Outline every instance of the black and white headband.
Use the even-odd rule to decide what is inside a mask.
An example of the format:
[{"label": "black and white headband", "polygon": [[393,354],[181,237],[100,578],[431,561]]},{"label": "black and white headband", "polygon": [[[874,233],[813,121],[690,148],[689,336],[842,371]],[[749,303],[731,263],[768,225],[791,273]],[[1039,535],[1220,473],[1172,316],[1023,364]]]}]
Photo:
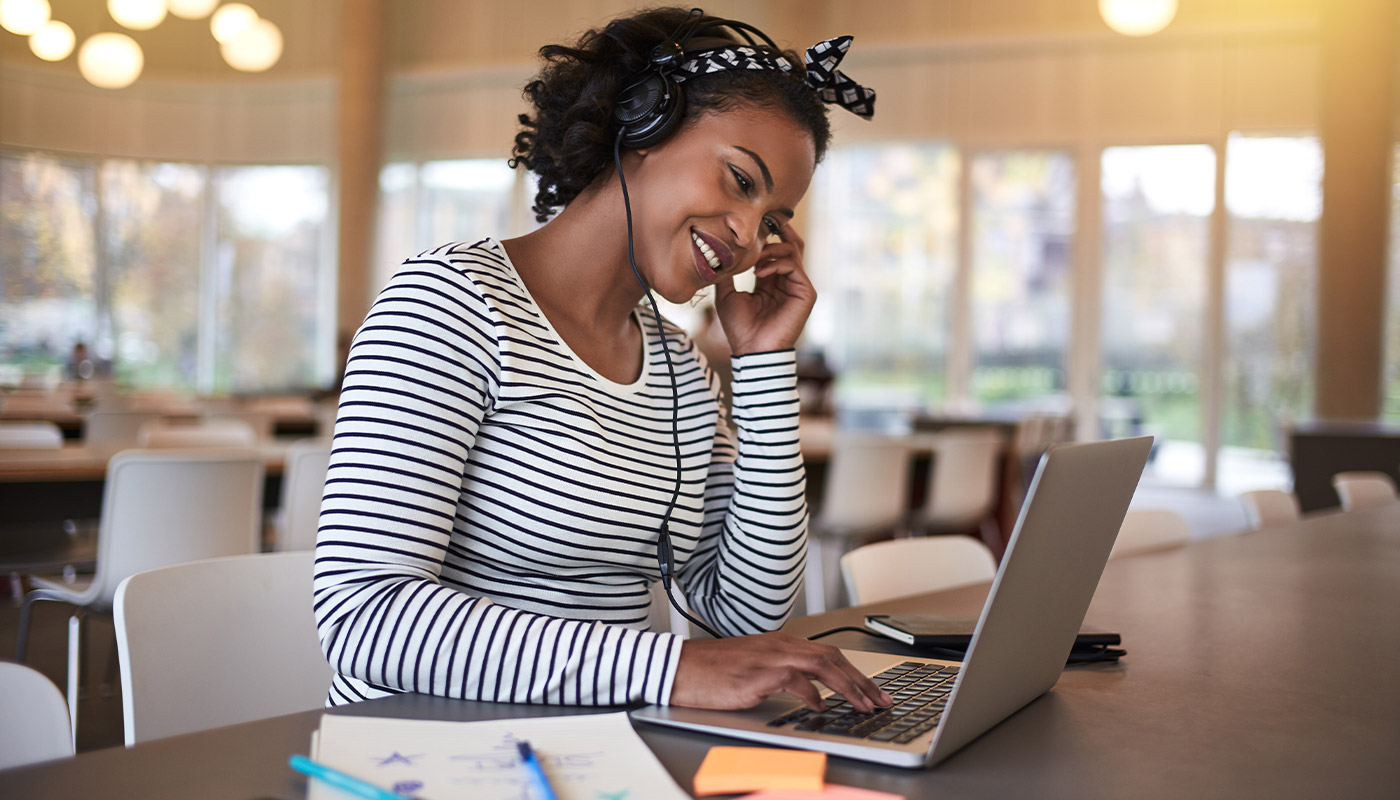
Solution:
[{"label": "black and white headband", "polygon": [[[824,102],[836,104],[865,119],[872,119],[874,111],[875,91],[859,84],[836,68],[849,49],[854,37],[847,35],[819,42],[805,51],[805,83],[817,92]],[[671,78],[679,83],[693,76],[722,71],[745,69],[791,72],[795,69],[786,57],[773,52],[747,45],[735,45],[724,47],[707,49],[687,54],[688,58],[677,67]]]}]

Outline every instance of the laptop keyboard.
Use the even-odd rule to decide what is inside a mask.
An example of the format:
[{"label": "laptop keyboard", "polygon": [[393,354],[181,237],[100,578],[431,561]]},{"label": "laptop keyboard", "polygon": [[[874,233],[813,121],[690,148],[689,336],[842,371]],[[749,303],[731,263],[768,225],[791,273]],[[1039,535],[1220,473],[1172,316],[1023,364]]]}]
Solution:
[{"label": "laptop keyboard", "polygon": [[880,742],[907,743],[936,727],[941,718],[959,668],[911,661],[902,663],[873,676],[872,680],[892,696],[895,705],[886,709],[877,708],[868,714],[857,711],[843,697],[834,694],[826,698],[827,709],[820,712],[804,707],[769,721],[767,727],[780,728],[791,725],[792,730],[810,731]]}]

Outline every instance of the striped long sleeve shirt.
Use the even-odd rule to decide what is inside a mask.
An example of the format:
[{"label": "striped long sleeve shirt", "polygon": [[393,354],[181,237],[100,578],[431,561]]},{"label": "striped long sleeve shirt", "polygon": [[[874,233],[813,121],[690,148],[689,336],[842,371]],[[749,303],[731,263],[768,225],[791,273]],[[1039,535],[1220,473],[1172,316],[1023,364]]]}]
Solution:
[{"label": "striped long sleeve shirt", "polygon": [[[658,580],[657,532],[678,480],[672,432],[674,396],[660,337],[650,314],[637,313],[645,344],[643,373],[634,384],[618,384],[596,373],[569,349],[529,294],[497,240],[444,246],[407,260],[373,304],[349,351],[319,524],[313,602],[324,652],[335,673],[327,704],[336,705],[403,691],[494,701],[569,704],[667,703],[682,645],[676,635],[647,631],[651,584]],[[721,415],[716,382],[685,333],[666,322],[679,395],[680,487],[670,525],[679,583],[691,608],[727,636],[778,629],[792,609],[806,552],[805,478],[798,441],[795,357],[791,350],[738,356],[733,360],[733,435]]]}]

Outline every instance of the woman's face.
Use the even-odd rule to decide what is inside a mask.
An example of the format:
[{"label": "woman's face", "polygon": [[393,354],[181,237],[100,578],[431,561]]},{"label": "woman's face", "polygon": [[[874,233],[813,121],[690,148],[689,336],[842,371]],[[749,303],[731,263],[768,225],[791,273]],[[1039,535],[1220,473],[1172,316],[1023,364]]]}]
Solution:
[{"label": "woman's face", "polygon": [[791,220],[794,209],[808,189],[815,165],[815,147],[812,135],[780,110],[745,108],[725,112],[701,114],[659,145],[636,152],[640,157],[628,175],[639,267],[656,293],[675,303],[684,303],[719,277],[736,274],[753,266],[768,239]]}]

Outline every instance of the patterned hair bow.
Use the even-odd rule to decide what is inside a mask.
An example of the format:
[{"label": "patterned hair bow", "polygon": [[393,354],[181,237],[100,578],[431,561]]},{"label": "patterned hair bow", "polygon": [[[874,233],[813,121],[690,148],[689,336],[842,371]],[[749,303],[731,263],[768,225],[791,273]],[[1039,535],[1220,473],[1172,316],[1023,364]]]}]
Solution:
[{"label": "patterned hair bow", "polygon": [[[807,49],[805,54],[806,70],[805,82],[825,102],[839,105],[865,119],[872,119],[874,111],[875,91],[857,83],[836,68],[850,47],[853,37],[846,35],[821,42]],[[687,53],[688,59],[679,65],[671,78],[680,83],[693,76],[722,71],[749,69],[791,72],[795,69],[787,58],[774,52],[747,44],[708,49]]]},{"label": "patterned hair bow", "polygon": [[806,83],[817,91],[824,102],[837,104],[865,119],[872,119],[874,111],[875,91],[860,85],[836,68],[848,51],[853,39],[849,34],[817,43],[805,51]]}]

